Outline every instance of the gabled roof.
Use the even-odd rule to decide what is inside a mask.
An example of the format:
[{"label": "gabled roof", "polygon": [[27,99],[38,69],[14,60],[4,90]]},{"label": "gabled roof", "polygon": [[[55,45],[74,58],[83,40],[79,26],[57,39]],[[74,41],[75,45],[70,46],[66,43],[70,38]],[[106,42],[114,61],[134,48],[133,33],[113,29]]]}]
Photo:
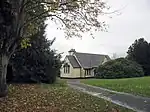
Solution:
[{"label": "gabled roof", "polygon": [[110,57],[107,55],[96,54],[84,53],[75,52],[74,55],[68,55],[66,56],[70,62],[73,67],[76,68],[81,68],[81,67],[85,69],[88,68],[93,68],[97,67],[103,63],[105,58],[108,60],[110,60]]},{"label": "gabled roof", "polygon": [[101,64],[102,64],[105,58],[108,58],[106,59],[110,60],[109,56],[107,55],[94,54],[84,53],[75,52],[75,56],[83,68],[92,68],[97,67]]},{"label": "gabled roof", "polygon": [[81,68],[81,67],[77,61],[74,56],[69,55],[65,56],[67,57],[71,64],[73,68]]}]

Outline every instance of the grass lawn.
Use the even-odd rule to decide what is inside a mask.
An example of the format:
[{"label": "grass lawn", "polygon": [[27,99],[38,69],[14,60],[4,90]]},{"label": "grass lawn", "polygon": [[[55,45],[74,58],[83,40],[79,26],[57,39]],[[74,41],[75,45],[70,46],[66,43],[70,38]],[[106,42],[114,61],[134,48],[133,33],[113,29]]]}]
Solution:
[{"label": "grass lawn", "polygon": [[[42,85],[34,84],[22,84],[24,85],[17,84],[9,85],[9,93],[7,97],[2,99],[0,99],[0,112],[132,112],[132,111],[110,103],[101,99],[76,91],[68,87],[64,84],[60,83],[57,83],[53,85],[40,84]],[[116,111],[116,109],[118,110],[120,111]]]},{"label": "grass lawn", "polygon": [[82,83],[83,81],[83,83],[91,85],[96,86],[102,87],[110,89],[121,92],[125,92],[134,94],[135,95],[145,96],[150,97],[150,77],[141,77],[143,78],[138,78],[122,79],[91,79],[81,80]]}]

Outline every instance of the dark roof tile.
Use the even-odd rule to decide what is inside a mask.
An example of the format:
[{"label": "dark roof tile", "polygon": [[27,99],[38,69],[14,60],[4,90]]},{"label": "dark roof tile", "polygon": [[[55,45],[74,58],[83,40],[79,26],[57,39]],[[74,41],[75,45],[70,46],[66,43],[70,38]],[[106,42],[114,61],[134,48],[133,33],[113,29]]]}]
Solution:
[{"label": "dark roof tile", "polygon": [[77,61],[74,56],[67,56],[67,57],[69,60],[71,64],[74,68],[80,68],[80,66],[78,62]]},{"label": "dark roof tile", "polygon": [[102,64],[105,58],[110,59],[108,55],[93,54],[86,53],[82,53],[76,52],[75,55],[78,60],[83,68],[90,68],[97,67],[101,64]]}]

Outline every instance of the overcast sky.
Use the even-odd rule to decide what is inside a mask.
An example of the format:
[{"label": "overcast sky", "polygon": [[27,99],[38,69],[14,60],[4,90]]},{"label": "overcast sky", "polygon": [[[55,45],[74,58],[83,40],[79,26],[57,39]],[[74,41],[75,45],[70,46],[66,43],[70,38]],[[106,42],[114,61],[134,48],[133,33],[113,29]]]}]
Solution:
[{"label": "overcast sky", "polygon": [[107,0],[110,6],[115,10],[121,9],[120,11],[122,14],[118,16],[113,14],[113,18],[109,19],[107,17],[106,21],[109,25],[109,27],[108,32],[96,32],[95,35],[95,40],[91,37],[84,35],[82,39],[76,38],[72,38],[68,40],[64,37],[64,35],[63,31],[60,31],[56,29],[56,25],[54,23],[53,25],[51,21],[48,21],[48,26],[46,30],[47,38],[51,40],[52,38],[56,37],[56,40],[52,47],[57,50],[59,51],[57,52],[64,52],[64,55],[66,55],[68,50],[72,48],[76,49],[76,51],[81,52],[95,53],[102,54],[107,54],[111,57],[113,53],[117,53],[118,57],[125,56],[128,48],[134,41],[136,39],[143,37],[148,41],[150,42],[150,0]]}]

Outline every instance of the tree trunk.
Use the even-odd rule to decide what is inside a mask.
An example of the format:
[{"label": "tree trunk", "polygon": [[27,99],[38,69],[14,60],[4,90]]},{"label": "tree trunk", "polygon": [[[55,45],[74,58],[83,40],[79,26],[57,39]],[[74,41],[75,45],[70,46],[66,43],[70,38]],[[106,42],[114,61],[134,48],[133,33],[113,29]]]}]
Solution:
[{"label": "tree trunk", "polygon": [[6,96],[8,92],[7,87],[6,80],[7,68],[9,59],[7,55],[3,54],[0,54],[0,97],[5,97]]}]

